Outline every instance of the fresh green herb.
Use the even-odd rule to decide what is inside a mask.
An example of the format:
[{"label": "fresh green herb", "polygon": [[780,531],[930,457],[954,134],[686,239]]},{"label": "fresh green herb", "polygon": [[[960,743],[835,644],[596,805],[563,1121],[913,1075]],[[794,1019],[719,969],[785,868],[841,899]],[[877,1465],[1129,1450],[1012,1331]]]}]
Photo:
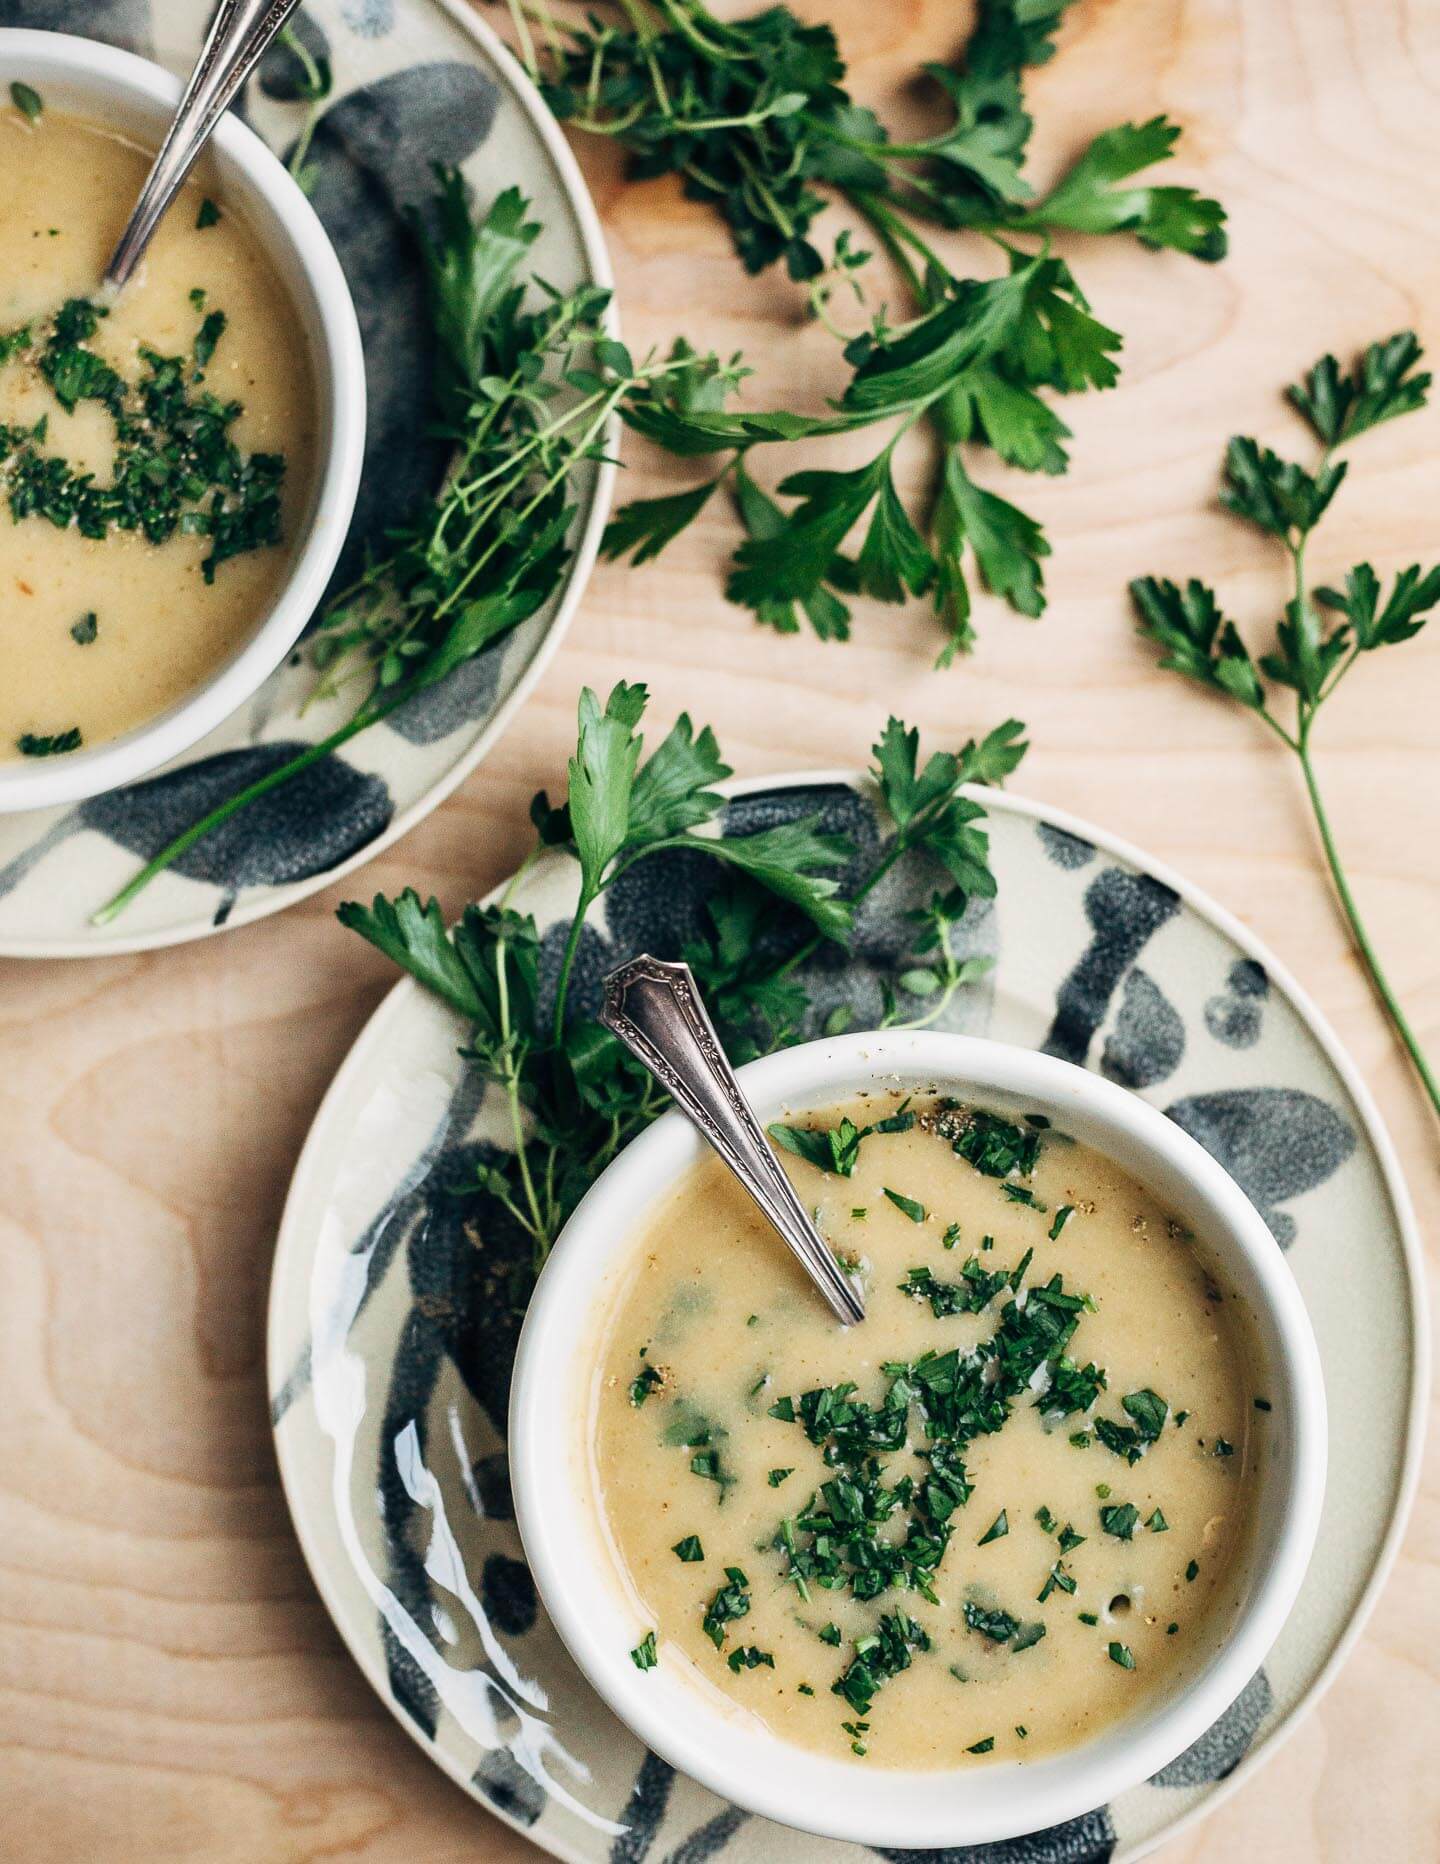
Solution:
[{"label": "fresh green herb", "polygon": [[737,1648],[729,1653],[726,1661],[731,1672],[737,1674],[743,1669],[750,1670],[762,1666],[775,1668],[773,1654],[761,1650],[755,1646],[751,1645]]},{"label": "fresh green herb", "polygon": [[1071,1574],[1065,1569],[1061,1560],[1057,1560],[1051,1568],[1036,1601],[1044,1604],[1055,1590],[1074,1595],[1077,1583]]},{"label": "fresh green herb", "polygon": [[1042,1621],[1036,1621],[1021,1627],[1012,1640],[1012,1650],[1017,1653],[1030,1649],[1040,1642],[1047,1635],[1047,1627]]},{"label": "fresh green herb", "polygon": [[44,107],[42,97],[33,87],[21,80],[15,80],[10,83],[9,91],[12,103],[31,123],[37,122],[43,112]]},{"label": "fresh green herb", "polygon": [[909,1269],[906,1282],[899,1284],[900,1291],[928,1301],[935,1318],[944,1318],[955,1314],[981,1312],[1006,1286],[1010,1278],[1005,1271],[987,1272],[980,1267],[977,1258],[971,1257],[964,1264],[959,1282],[941,1282],[928,1268],[920,1267]]},{"label": "fresh green herb", "polygon": [[983,1546],[1008,1535],[1009,1531],[1008,1516],[1007,1511],[1002,1509],[989,1528],[976,1544]]},{"label": "fresh green herb", "polygon": [[815,1693],[814,1689],[807,1683],[800,1683],[797,1687],[797,1693],[809,1697],[813,1697]]},{"label": "fresh green herb", "polygon": [[1027,1738],[1028,1734],[1028,1729],[1023,1725],[1018,1724],[1014,1726],[1014,1731],[1018,1738],[1023,1739]]},{"label": "fresh green herb", "polygon": [[1178,1632],[1179,1627],[1177,1622],[1172,1622],[1167,1625],[1167,1635],[1172,1636]]},{"label": "fresh green herb", "polygon": [[828,1624],[819,1631],[818,1635],[821,1641],[833,1647],[838,1647],[842,1640],[839,1628],[833,1622]]},{"label": "fresh green herb", "polygon": [[1059,1527],[1058,1521],[1048,1506],[1042,1505],[1035,1512],[1034,1518],[1047,1535],[1053,1535]]},{"label": "fresh green herb", "polygon": [[1187,1565],[1185,1572],[1185,1578],[1187,1582],[1192,1583],[1198,1575],[1200,1569],[1197,1560],[1191,1559]]},{"label": "fresh green herb", "polygon": [[637,1669],[643,1672],[653,1669],[658,1662],[656,1638],[653,1628],[630,1653],[631,1659]]},{"label": "fresh green herb", "polygon": [[704,1559],[703,1546],[698,1536],[691,1534],[674,1544],[672,1550],[682,1563],[701,1563]]},{"label": "fresh green herb", "polygon": [[83,738],[79,727],[72,727],[52,734],[23,733],[16,741],[17,748],[22,756],[36,758],[70,753],[82,747]]},{"label": "fresh green herb", "polygon": [[96,613],[91,611],[72,624],[69,633],[78,646],[90,644],[96,640],[98,632],[98,619]]},{"label": "fresh green herb", "polygon": [[1048,1231],[1048,1239],[1052,1241],[1057,1240],[1069,1219],[1074,1212],[1075,1206],[1068,1204],[1058,1206]]},{"label": "fresh green herb", "polygon": [[1095,1492],[1098,1498],[1102,1500],[1108,1499],[1112,1492],[1111,1485],[1104,1483],[1100,1483],[1095,1486]]},{"label": "fresh green herb", "polygon": [[968,1628],[997,1643],[1008,1643],[1020,1629],[1020,1621],[1003,1609],[988,1610],[972,1602],[967,1602],[963,1609],[964,1620]]},{"label": "fresh green herb", "polygon": [[1029,1206],[1043,1214],[1048,1210],[1048,1206],[1038,1199],[1028,1187],[1006,1182],[1001,1187],[1003,1194],[1011,1201]]},{"label": "fresh green herb", "polygon": [[313,138],[325,105],[333,91],[333,72],[329,58],[322,53],[312,53],[298,33],[288,24],[277,36],[276,48],[289,56],[288,92],[307,106],[304,121],[287,160],[287,168],[305,193],[312,193],[319,173],[309,160]]},{"label": "fresh green herb", "polygon": [[773,1488],[780,1486],[793,1472],[793,1467],[785,1467],[783,1468],[773,1468],[769,1470],[767,1478],[768,1484]]},{"label": "fresh green herb", "polygon": [[200,567],[208,583],[229,558],[280,542],[284,459],[278,454],[242,453],[229,434],[243,407],[194,390],[181,357],[165,357],[143,344],[138,351],[143,374],[128,384],[91,345],[105,311],[85,299],[66,300],[45,331],[38,358],[38,369],[67,413],[92,400],[102,406],[114,430],[114,452],[108,482],[46,450],[48,419],[24,428],[0,425],[0,487],[14,521],[34,517],[98,540],[116,531],[138,533],[156,545],[181,532],[208,537],[210,547]]},{"label": "fresh green herb", "polygon": [[888,1187],[883,1187],[883,1195],[905,1215],[912,1222],[918,1224],[925,1222],[929,1216],[924,1204]]},{"label": "fresh green herb", "polygon": [[1254,1408],[1259,1411],[1269,1413],[1272,1409],[1271,1402],[1261,1397],[1254,1398]]},{"label": "fresh green herb", "polygon": [[1181,1410],[1175,1413],[1174,1422],[1177,1428],[1183,1426],[1189,1418],[1191,1414],[1189,1410]]},{"label": "fresh green herb", "polygon": [[1168,1532],[1169,1524],[1158,1506],[1147,1519],[1145,1523],[1147,1529],[1154,1533]]},{"label": "fresh green herb", "polygon": [[1122,1407],[1133,1420],[1133,1424],[1122,1424],[1103,1418],[1096,1419],[1094,1429],[1099,1440],[1116,1455],[1122,1456],[1133,1466],[1162,1432],[1168,1413],[1168,1403],[1147,1387],[1122,1397]]},{"label": "fresh green herb", "polygon": [[1040,1132],[1023,1127],[982,1109],[968,1109],[955,1106],[937,1119],[936,1130],[951,1142],[952,1150],[984,1175],[1004,1179],[1016,1173],[1027,1178],[1033,1172],[1041,1145]]},{"label": "fresh green herb", "polygon": [[1115,1538],[1127,1541],[1131,1540],[1139,1520],[1139,1512],[1135,1505],[1129,1502],[1102,1507],[1098,1513],[1103,1531]]},{"label": "fresh green herb", "polygon": [[914,1651],[929,1651],[929,1636],[918,1623],[900,1609],[880,1616],[874,1632],[855,1641],[853,1660],[832,1686],[833,1692],[843,1697],[860,1716],[869,1714],[874,1697],[884,1682],[908,1668]]},{"label": "fresh green herb", "polygon": [[702,1621],[702,1630],[718,1650],[724,1644],[726,1636],[725,1626],[747,1615],[751,1605],[748,1580],[743,1570],[737,1567],[728,1566],[724,1569],[727,1583],[719,1588],[706,1608]]},{"label": "fresh green herb", "polygon": [[630,1385],[630,1401],[633,1406],[638,1407],[644,1404],[653,1391],[659,1388],[663,1383],[663,1375],[655,1366],[646,1363]]},{"label": "fresh green herb", "polygon": [[[702,0],[629,0],[583,22],[558,15],[545,0],[509,0],[519,51],[555,114],[580,132],[616,139],[638,178],[676,172],[686,192],[722,214],[747,271],[783,262],[844,350],[854,375],[829,416],[710,413],[686,425],[692,452],[723,455],[721,468],[693,490],[621,509],[606,541],[611,554],[652,555],[696,517],[728,478],[748,537],[736,554],[728,592],[774,629],[795,633],[803,616],[823,639],[846,639],[851,616],[843,598],[858,590],[888,603],[927,594],[948,636],[945,658],[971,644],[971,572],[1020,613],[1038,616],[1044,605],[1042,562],[1051,547],[1036,522],[969,476],[979,445],[1024,471],[1065,472],[1070,431],[1041,392],[1109,388],[1117,378],[1118,335],[1096,321],[1067,266],[1049,250],[1050,232],[1130,236],[1212,261],[1224,253],[1223,209],[1186,188],[1134,184],[1133,176],[1170,156],[1179,131],[1163,117],[1102,131],[1050,192],[1038,198],[1021,172],[1031,127],[1021,90],[1027,67],[1047,60],[1066,0],[1050,0],[1038,11],[1015,0],[996,0],[982,9],[959,67],[927,65],[924,76],[948,119],[937,136],[899,141],[845,89],[846,69],[833,31],[776,4],[743,21],[717,20]],[[837,289],[862,295],[867,254],[842,231],[828,265],[814,241],[815,219],[837,197],[860,219],[899,273],[917,316],[893,329],[883,318],[848,342],[829,308]],[[746,468],[752,448],[876,421],[891,429],[876,457],[850,471],[800,472],[781,481],[779,501],[761,492]],[[933,479],[911,513],[897,491],[891,460],[898,440],[923,418],[942,444]],[[929,239],[932,225],[1000,242],[1011,276],[983,281],[954,274]],[[665,424],[664,403],[626,415],[642,433]],[[858,554],[845,554],[846,532],[865,523]]]},{"label": "fresh green herb", "polygon": [[[1097,1402],[1100,1392],[1107,1387],[1106,1372],[1091,1361],[1083,1365],[1068,1357],[1063,1357],[1052,1365],[1049,1386],[1037,1400],[1037,1404],[1048,1417],[1061,1417],[1088,1410]],[[1086,1433],[1080,1432],[1071,1436],[1070,1441],[1078,1447],[1087,1447],[1090,1440]]]},{"label": "fresh green herb", "polygon": [[[1320,792],[1311,743],[1318,714],[1362,655],[1414,639],[1440,599],[1440,567],[1410,566],[1399,573],[1387,593],[1369,561],[1350,569],[1343,587],[1310,588],[1306,571],[1307,544],[1348,471],[1337,453],[1370,428],[1425,407],[1432,377],[1418,368],[1423,351],[1413,332],[1405,331],[1368,347],[1348,373],[1328,354],[1284,393],[1308,425],[1320,449],[1314,471],[1281,458],[1249,437],[1233,437],[1227,449],[1221,500],[1228,510],[1279,544],[1289,560],[1291,593],[1268,650],[1254,659],[1210,587],[1194,579],[1184,587],[1148,576],[1130,584],[1141,632],[1163,649],[1162,665],[1248,708],[1297,757],[1330,875],[1361,959],[1436,1113],[1440,1115],[1440,1082],[1384,971],[1361,917]],[[1276,709],[1277,687],[1294,695],[1288,724]]]},{"label": "fresh green herb", "polygon": [[1090,1447],[1093,1440],[1089,1433],[1082,1431],[1078,1431],[1071,1434],[1068,1440],[1072,1446],[1081,1449]]},{"label": "fresh green herb", "polygon": [[953,1222],[948,1225],[941,1238],[942,1246],[946,1251],[953,1251],[959,1242],[961,1234],[961,1227],[958,1222]]},{"label": "fresh green herb", "polygon": [[198,230],[206,230],[219,223],[221,216],[220,209],[210,197],[206,196],[202,200],[198,210],[195,225]]},{"label": "fresh green herb", "polygon": [[1231,1457],[1234,1453],[1234,1446],[1225,1437],[1217,1437],[1214,1442],[1213,1453],[1216,1457]]},{"label": "fresh green herb", "polygon": [[5,333],[0,333],[0,368],[4,367],[12,360],[33,347],[34,339],[33,325],[26,324]]},{"label": "fresh green herb", "polygon": [[989,1753],[995,1747],[995,1737],[988,1736],[971,1745],[965,1750],[969,1753],[979,1755]]},{"label": "fresh green herb", "polygon": [[1111,1661],[1123,1669],[1130,1670],[1135,1670],[1135,1661],[1133,1655],[1127,1646],[1118,1642],[1111,1642],[1108,1647],[1108,1654]]},{"label": "fresh green herb", "polygon": [[1099,1622],[1098,1615],[1090,1612],[1081,1612],[1076,1615],[1080,1622],[1092,1627],[1097,1626]]},{"label": "fresh green herb", "polygon": [[194,356],[197,367],[204,370],[212,359],[217,345],[227,326],[227,318],[223,311],[215,310],[205,316],[194,341]]},{"label": "fresh green herb", "polygon": [[847,1116],[833,1129],[804,1128],[774,1122],[766,1130],[775,1142],[823,1171],[848,1177],[853,1174],[861,1143],[872,1134],[900,1133],[910,1130],[915,1124],[916,1114],[904,1111],[860,1129]]},{"label": "fresh green herb", "polygon": [[1007,1278],[1012,1291],[1018,1293],[1026,1273],[1033,1259],[1034,1253],[1033,1249],[1027,1249],[1017,1265]]},{"label": "fresh green herb", "polygon": [[1074,1529],[1072,1524],[1067,1523],[1061,1531],[1058,1540],[1059,1551],[1063,1555],[1068,1553],[1085,1542],[1087,1537],[1079,1534]]}]

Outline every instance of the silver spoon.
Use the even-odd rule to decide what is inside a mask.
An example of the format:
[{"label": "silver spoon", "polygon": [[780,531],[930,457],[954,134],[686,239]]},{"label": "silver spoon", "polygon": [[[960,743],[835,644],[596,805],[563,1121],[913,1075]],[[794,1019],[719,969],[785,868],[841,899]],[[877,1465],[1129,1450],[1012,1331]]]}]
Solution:
[{"label": "silver spoon", "polygon": [[775,1157],[725,1055],[688,966],[641,954],[609,974],[604,981],[604,1004],[599,1018],[663,1085],[756,1202],[814,1282],[839,1320],[849,1326],[865,1319],[865,1310],[859,1294],[809,1217]]},{"label": "silver spoon", "polygon": [[300,0],[219,0],[204,44],[172,122],[105,273],[104,284],[115,294],[126,284],[215,127],[258,60],[297,8]]}]

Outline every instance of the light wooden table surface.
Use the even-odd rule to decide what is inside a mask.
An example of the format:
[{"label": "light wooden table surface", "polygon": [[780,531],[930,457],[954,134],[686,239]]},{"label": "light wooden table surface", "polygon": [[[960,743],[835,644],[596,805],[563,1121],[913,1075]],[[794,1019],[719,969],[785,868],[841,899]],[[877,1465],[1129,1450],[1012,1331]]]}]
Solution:
[{"label": "light wooden table surface", "polygon": [[[107,962],[0,966],[0,1855],[19,1864],[286,1864],[303,1859],[508,1860],[537,1855],[448,1784],[388,1716],[343,1651],[304,1571],[279,1490],[263,1399],[262,1318],[275,1227],[292,1164],[325,1085],[392,975],[331,913],[353,882],[281,916],[193,947]],[[1115,245],[1086,252],[1080,274],[1099,314],[1127,334],[1123,386],[1066,407],[1077,434],[1072,476],[1023,488],[1052,531],[1051,611],[1035,626],[983,603],[980,652],[948,676],[932,674],[928,618],[861,605],[855,643],[843,648],[764,635],[718,593],[731,522],[719,509],[655,567],[600,573],[538,692],[488,762],[443,808],[360,876],[358,889],[432,888],[451,909],[497,882],[525,847],[530,792],[561,775],[579,686],[643,676],[662,724],[684,707],[711,722],[742,775],[861,760],[888,707],[950,743],[1013,712],[1031,723],[1035,748],[1017,784],[1134,840],[1230,905],[1279,955],[1324,1007],[1380,1100],[1430,1236],[1437,1216],[1437,1136],[1349,950],[1323,879],[1292,767],[1248,720],[1160,675],[1131,636],[1122,588],[1140,570],[1208,571],[1247,617],[1266,616],[1281,597],[1276,555],[1211,509],[1218,452],[1232,430],[1304,445],[1274,390],[1328,346],[1342,353],[1409,323],[1440,346],[1440,7],[1417,0],[1082,0],[1057,60],[1031,84],[1042,172],[1107,122],[1167,109],[1186,125],[1184,172],[1229,205],[1233,253],[1216,269]],[[1440,1437],[1435,1438],[1408,1540],[1379,1607],[1331,1693],[1263,1772],[1163,1855],[1168,1864],[1424,1861],[1440,1855]],[[1440,625],[1429,639],[1375,658],[1324,720],[1323,768],[1362,902],[1417,1024],[1440,1051]],[[761,369],[757,393],[819,398],[836,380],[830,339],[802,326],[783,280],[743,281],[719,226],[666,185],[624,188],[608,155],[585,154],[616,260],[628,336],[744,348]],[[1367,554],[1388,568],[1440,551],[1440,406],[1367,438],[1314,556],[1327,577]],[[953,49],[953,0],[810,0],[840,30],[861,95],[889,107],[915,64]],[[629,488],[654,493],[661,479],[637,456]]]}]

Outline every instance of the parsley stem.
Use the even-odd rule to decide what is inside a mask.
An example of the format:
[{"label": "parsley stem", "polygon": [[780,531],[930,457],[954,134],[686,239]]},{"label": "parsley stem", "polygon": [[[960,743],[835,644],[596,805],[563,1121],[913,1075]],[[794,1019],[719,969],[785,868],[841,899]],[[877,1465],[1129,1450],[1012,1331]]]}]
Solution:
[{"label": "parsley stem", "polygon": [[404,688],[382,702],[365,704],[355,715],[337,730],[225,800],[178,835],[145,864],[125,886],[91,916],[90,923],[98,927],[112,923],[150,883],[205,836],[265,794],[280,787],[396,708],[412,692]]},{"label": "parsley stem", "polygon": [[512,1024],[508,980],[508,941],[502,936],[496,941],[496,973],[498,1012],[501,1043],[503,1085],[509,1110],[515,1153],[525,1196],[532,1218],[531,1228],[534,1245],[534,1268],[538,1271],[548,1253],[550,1240],[540,1209],[528,1161],[526,1136],[520,1097],[520,1075],[515,1052],[515,1032]]},{"label": "parsley stem", "polygon": [[598,894],[583,886],[568,933],[557,982],[552,1024],[554,1046],[562,1047],[565,1022],[565,1015],[569,984],[587,914]]},{"label": "parsley stem", "polygon": [[1370,976],[1371,982],[1399,1037],[1408,1052],[1436,1114],[1440,1117],[1440,1085],[1390,984],[1358,910],[1334,837],[1319,787],[1308,747],[1308,725],[1303,728],[1297,749],[1325,857],[1348,927]]}]

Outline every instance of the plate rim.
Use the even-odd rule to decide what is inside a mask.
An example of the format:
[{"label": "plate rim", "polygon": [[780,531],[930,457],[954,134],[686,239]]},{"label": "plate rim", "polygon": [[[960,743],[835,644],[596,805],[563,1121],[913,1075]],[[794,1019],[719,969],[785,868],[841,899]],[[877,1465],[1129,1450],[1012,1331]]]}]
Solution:
[{"label": "plate rim", "polygon": [[[1427,1430],[1431,1363],[1429,1291],[1417,1219],[1396,1148],[1369,1087],[1322,1010],[1286,965],[1238,917],[1166,862],[1154,860],[1135,844],[1045,801],[971,783],[963,790],[987,807],[1058,828],[1158,880],[1259,964],[1287,996],[1352,1099],[1394,1211],[1409,1298],[1411,1376],[1405,1412],[1405,1443],[1390,1519],[1354,1608],[1315,1676],[1260,1746],[1166,1826],[1120,1854],[1120,1864],[1130,1864],[1186,1832],[1255,1776],[1327,1693],[1365,1628],[1392,1572],[1416,1499]],[[297,1234],[302,1190],[318,1169],[321,1129],[389,1024],[422,987],[406,975],[395,982],[365,1020],[316,1108],[296,1162],[277,1229],[266,1307],[266,1403],[270,1408],[286,1377],[279,1355],[281,1284],[304,1237]],[[333,1627],[390,1714],[430,1759],[482,1809],[566,1864],[594,1864],[592,1859],[559,1836],[521,1822],[478,1793],[472,1781],[432,1736],[427,1738],[394,1698],[376,1660],[360,1650],[336,1609],[295,1504],[305,1485],[292,1469],[283,1423],[272,1418],[271,1430],[286,1508],[307,1568]],[[873,796],[875,783],[867,770],[833,767],[727,780],[715,788],[728,800],[759,792],[838,784]],[[496,899],[510,881],[505,875],[479,904]]]},{"label": "plate rim", "polygon": [[[259,889],[249,905],[238,904],[220,925],[212,919],[90,942],[75,938],[29,939],[0,935],[0,958],[38,961],[101,959],[193,944],[282,913],[378,857],[448,799],[494,747],[529,698],[569,630],[588,588],[612,505],[617,471],[615,439],[619,424],[612,418],[607,434],[605,455],[597,466],[590,505],[574,549],[566,584],[552,619],[524,672],[464,753],[407,808],[395,815],[380,834],[333,866],[278,890]],[[593,283],[611,292],[605,320],[608,335],[621,338],[615,275],[598,211],[573,150],[518,59],[496,32],[465,0],[422,0],[472,39],[494,66],[507,93],[516,100],[552,159],[579,232],[581,249]]]}]

